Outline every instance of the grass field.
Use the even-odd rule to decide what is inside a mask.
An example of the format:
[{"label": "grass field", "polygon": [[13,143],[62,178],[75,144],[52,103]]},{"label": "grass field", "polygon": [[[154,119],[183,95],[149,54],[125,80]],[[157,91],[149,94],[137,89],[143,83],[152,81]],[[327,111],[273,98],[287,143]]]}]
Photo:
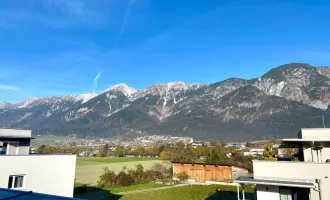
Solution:
[{"label": "grass field", "polygon": [[117,163],[130,162],[145,161],[158,160],[160,159],[146,158],[135,158],[117,157],[77,157],[77,166],[90,165],[96,165],[108,163]]},{"label": "grass field", "polygon": [[[151,191],[143,192],[128,194],[124,195],[110,194],[106,191],[102,191],[89,193],[83,195],[77,196],[78,198],[93,199],[126,200],[152,200],[156,199],[169,200],[199,200],[203,199],[208,200],[237,200],[236,186],[208,185],[193,185],[191,186],[187,186],[170,188],[168,189]],[[253,191],[246,191],[246,199],[254,199],[254,196],[251,192]],[[217,192],[218,189],[221,192]]]},{"label": "grass field", "polygon": [[[120,200],[151,200],[155,199],[170,200],[198,200],[202,199],[211,200],[236,200],[237,196],[236,187],[234,186],[229,186],[211,185],[205,186],[207,185],[194,185],[190,186],[179,187],[162,190],[143,192],[136,194],[128,194],[121,197]],[[247,199],[252,199],[253,194],[247,192],[246,195]],[[217,190],[222,190],[218,193]]]},{"label": "grass field", "polygon": [[154,188],[158,188],[166,186],[169,186],[165,184],[157,184],[154,182],[148,182],[148,183],[133,185],[126,187],[120,187],[110,188],[109,190],[110,192],[115,194],[118,193],[127,192],[131,191],[147,189]]},{"label": "grass field", "polygon": [[145,169],[149,168],[155,163],[165,163],[169,164],[169,162],[159,160],[144,158],[113,158],[105,157],[107,158],[81,157],[77,157],[76,170],[75,178],[75,182],[82,184],[92,185],[96,185],[99,176],[103,173],[103,168],[107,167],[112,170],[116,173],[120,172],[125,165],[128,169],[133,168],[138,164],[142,164]]},{"label": "grass field", "polygon": [[31,144],[32,146],[35,145],[39,145],[37,146],[44,145],[48,145],[55,144],[53,143],[57,140],[60,140],[64,138],[65,137],[57,136],[47,135],[49,136],[36,136],[35,139],[31,140]]}]

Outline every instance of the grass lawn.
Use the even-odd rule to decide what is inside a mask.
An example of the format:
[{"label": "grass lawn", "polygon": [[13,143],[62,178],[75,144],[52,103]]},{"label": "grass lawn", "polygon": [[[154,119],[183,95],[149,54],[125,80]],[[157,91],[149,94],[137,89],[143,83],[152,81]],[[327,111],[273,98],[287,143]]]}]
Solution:
[{"label": "grass lawn", "polygon": [[118,187],[110,188],[109,191],[113,194],[125,192],[139,190],[154,188],[158,188],[166,186],[169,186],[165,184],[157,184],[154,182],[148,182],[148,183],[133,185],[126,187]]},{"label": "grass lawn", "polygon": [[154,188],[158,188],[167,186],[169,185],[161,184],[157,184],[153,182],[148,182],[148,183],[133,185],[126,187],[118,187],[110,188],[107,190],[102,190],[88,193],[79,195],[75,195],[75,197],[80,198],[86,199],[90,199],[105,198],[112,195],[117,196],[123,196],[121,195],[116,195],[116,193],[128,192],[131,191],[147,189]]},{"label": "grass lawn", "polygon": [[83,157],[77,157],[76,171],[75,178],[75,182],[82,184],[92,185],[92,186],[96,185],[97,181],[99,177],[103,172],[104,167],[108,167],[111,171],[112,170],[116,173],[120,172],[125,165],[128,169],[133,168],[138,164],[142,164],[146,170],[149,168],[155,163],[168,163],[170,162],[158,160],[143,158],[108,158],[110,157],[105,158]]},{"label": "grass lawn", "polygon": [[109,163],[116,163],[129,162],[144,161],[159,160],[161,159],[153,158],[135,158],[117,157],[77,157],[77,161],[76,165],[78,166],[89,165],[95,165]]},{"label": "grass lawn", "polygon": [[[143,192],[128,194],[124,195],[110,194],[106,191],[93,192],[82,195],[76,196],[77,198],[94,199],[125,200],[152,200],[156,199],[169,200],[199,200],[203,199],[208,200],[237,200],[236,186],[207,185],[194,185],[190,186],[186,186],[167,189]],[[253,199],[253,194],[246,191],[246,199]],[[215,192],[220,188],[221,192]]]},{"label": "grass lawn", "polygon": [[[163,190],[159,190],[146,192],[142,192],[137,194],[128,194],[121,197],[120,200],[151,200],[155,199],[170,200],[198,200],[202,199],[211,200],[215,199],[220,200],[237,200],[236,186],[207,185],[203,185],[191,185],[193,186],[188,186],[172,188]],[[217,188],[221,190],[221,192],[216,192]],[[248,197],[252,194],[246,193],[246,196]]]}]

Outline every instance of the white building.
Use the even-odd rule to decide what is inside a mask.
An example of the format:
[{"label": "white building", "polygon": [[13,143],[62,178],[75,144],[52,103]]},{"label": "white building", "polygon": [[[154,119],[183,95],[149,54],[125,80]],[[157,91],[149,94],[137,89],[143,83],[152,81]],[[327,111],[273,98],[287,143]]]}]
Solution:
[{"label": "white building", "polygon": [[[283,144],[288,148],[299,148],[299,162],[287,161],[265,161],[257,160],[253,161],[253,169],[254,175],[249,177],[241,177],[235,180],[235,182],[241,184],[243,186],[247,184],[256,184],[257,200],[330,200],[330,129],[323,128],[321,129],[301,129],[297,139],[283,139]],[[243,191],[242,193],[242,199],[245,199]]]},{"label": "white building", "polygon": [[262,148],[255,147],[253,148],[249,148],[249,152],[243,152],[243,155],[246,156],[259,156],[263,155],[263,153],[264,149]]},{"label": "white building", "polygon": [[31,130],[0,129],[0,162],[2,166],[0,168],[0,188],[6,188],[25,191],[31,191],[39,193],[69,197],[73,197],[73,193],[75,172],[76,156],[74,155],[68,155],[30,154],[29,152],[31,137]]}]

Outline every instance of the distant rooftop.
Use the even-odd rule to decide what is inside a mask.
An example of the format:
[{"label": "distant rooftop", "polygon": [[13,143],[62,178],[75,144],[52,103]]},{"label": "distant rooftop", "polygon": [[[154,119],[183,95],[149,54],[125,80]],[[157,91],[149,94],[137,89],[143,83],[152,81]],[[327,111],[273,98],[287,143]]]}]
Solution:
[{"label": "distant rooftop", "polygon": [[16,200],[33,200],[37,199],[52,200],[61,200],[61,199],[65,200],[74,199],[78,199],[76,198],[72,198],[59,196],[37,193],[30,191],[24,191],[8,189],[0,188],[0,199],[3,200],[15,199]]}]

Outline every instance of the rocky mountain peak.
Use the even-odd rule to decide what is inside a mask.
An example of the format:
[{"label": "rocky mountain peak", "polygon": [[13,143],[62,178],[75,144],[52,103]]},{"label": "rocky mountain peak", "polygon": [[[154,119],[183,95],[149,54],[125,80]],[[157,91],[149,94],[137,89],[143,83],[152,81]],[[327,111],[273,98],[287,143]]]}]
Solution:
[{"label": "rocky mountain peak", "polygon": [[27,99],[22,102],[17,104],[17,108],[22,108],[26,107],[30,105],[39,99],[40,98],[35,97],[31,97]]},{"label": "rocky mountain peak", "polygon": [[173,88],[187,88],[188,85],[190,85],[182,81],[177,81],[175,82],[170,82],[166,84],[168,86],[166,87]]},{"label": "rocky mountain peak", "polygon": [[113,91],[122,92],[125,96],[129,96],[137,92],[137,90],[134,90],[136,89],[130,87],[124,83],[120,83],[120,84],[115,85],[110,88],[111,89],[105,90],[108,91]]},{"label": "rocky mountain peak", "polygon": [[10,104],[6,102],[0,102],[0,109],[6,108],[7,107],[11,105],[12,104]]},{"label": "rocky mountain peak", "polygon": [[79,95],[77,95],[75,99],[78,101],[82,101],[82,103],[84,103],[97,96],[97,94],[92,92],[88,93],[86,93]]},{"label": "rocky mountain peak", "polygon": [[330,78],[330,67],[321,67],[317,69],[317,70],[319,74],[327,77]]},{"label": "rocky mountain peak", "polygon": [[[13,127],[34,129],[47,133],[51,130],[56,134],[70,134],[74,131],[84,136],[97,135],[107,136],[136,134],[138,132],[146,134],[193,134],[197,136],[204,136],[220,133],[239,138],[247,134],[256,134],[263,133],[267,130],[276,135],[293,130],[304,126],[317,127],[320,121],[315,116],[323,115],[330,122],[330,114],[327,109],[330,102],[330,68],[326,67],[322,68],[300,63],[291,63],[272,69],[263,76],[249,80],[237,78],[231,78],[211,84],[190,84],[180,81],[152,85],[144,90],[137,91],[123,83],[114,86],[99,95],[91,93],[58,97],[31,98],[17,104],[0,103],[0,120],[0,124],[9,124]],[[266,120],[273,121],[282,120],[283,116],[291,122],[285,126],[274,124],[264,125]],[[315,118],[315,121],[310,120],[310,116]]]}]

